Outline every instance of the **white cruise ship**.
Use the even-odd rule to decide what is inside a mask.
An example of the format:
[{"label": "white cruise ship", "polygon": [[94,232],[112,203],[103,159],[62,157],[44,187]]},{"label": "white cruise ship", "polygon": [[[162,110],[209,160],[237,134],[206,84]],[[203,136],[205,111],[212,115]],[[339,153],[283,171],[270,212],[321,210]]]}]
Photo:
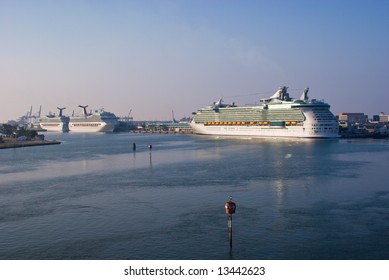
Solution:
[{"label": "white cruise ship", "polygon": [[62,113],[65,108],[56,108],[59,109],[59,115],[57,116],[53,113],[49,113],[47,116],[40,119],[39,124],[41,128],[48,131],[63,132],[68,132],[69,130],[69,118],[68,116],[64,116]]},{"label": "white cruise ship", "polygon": [[83,114],[79,116],[70,117],[69,126],[69,130],[72,132],[113,132],[114,130],[119,124],[118,118],[112,113],[104,111],[104,109],[97,110],[93,113],[87,113],[87,109],[88,105],[85,106],[79,105],[80,108],[83,108]]},{"label": "white cruise ship", "polygon": [[261,104],[257,106],[240,106],[223,104],[221,99],[212,105],[197,111],[190,124],[194,131],[194,133],[208,135],[231,136],[266,137],[286,137],[309,138],[335,138],[339,137],[339,129],[338,122],[335,116],[331,113],[329,104],[314,99],[310,100],[308,97],[308,88],[304,90],[300,99],[295,99],[290,97],[286,87],[282,86],[274,95],[269,98],[260,100]]}]

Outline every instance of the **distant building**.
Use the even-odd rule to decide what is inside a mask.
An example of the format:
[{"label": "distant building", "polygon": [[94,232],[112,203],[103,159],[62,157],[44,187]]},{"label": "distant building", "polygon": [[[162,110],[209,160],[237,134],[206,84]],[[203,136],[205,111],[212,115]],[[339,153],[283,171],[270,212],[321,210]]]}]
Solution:
[{"label": "distant building", "polygon": [[379,116],[379,121],[380,123],[384,123],[389,122],[389,115],[385,115],[382,111]]},{"label": "distant building", "polygon": [[363,113],[339,113],[338,116],[339,124],[342,126],[348,126],[348,124],[356,124],[356,123],[360,124],[364,124],[368,122],[368,116]]}]

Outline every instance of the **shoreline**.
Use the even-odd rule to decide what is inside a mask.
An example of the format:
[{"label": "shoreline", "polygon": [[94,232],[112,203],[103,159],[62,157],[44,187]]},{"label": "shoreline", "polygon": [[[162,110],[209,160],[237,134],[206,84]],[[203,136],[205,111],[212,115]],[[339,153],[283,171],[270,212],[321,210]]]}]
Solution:
[{"label": "shoreline", "polygon": [[61,141],[53,140],[33,140],[25,141],[9,140],[5,140],[4,143],[0,143],[0,149],[17,148],[30,147],[37,146],[50,145],[61,144]]}]

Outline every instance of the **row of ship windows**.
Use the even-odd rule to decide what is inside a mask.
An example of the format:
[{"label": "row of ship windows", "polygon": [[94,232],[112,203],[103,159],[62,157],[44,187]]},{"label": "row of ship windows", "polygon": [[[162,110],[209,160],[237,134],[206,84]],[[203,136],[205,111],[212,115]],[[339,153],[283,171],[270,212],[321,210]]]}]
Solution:
[{"label": "row of ship windows", "polygon": [[[263,126],[267,126],[271,124],[267,121],[263,122],[246,122],[242,121],[244,122],[203,122],[203,124],[207,126],[208,125],[248,125]],[[287,122],[282,122],[282,125],[291,126],[298,125],[302,125],[302,122],[290,121],[285,121]]]},{"label": "row of ship windows", "polygon": [[329,127],[325,127],[323,128],[315,128],[311,129],[314,131],[325,130],[336,130],[336,128],[331,127],[333,128]]},{"label": "row of ship windows", "polygon": [[332,120],[336,119],[334,117],[330,117],[322,118],[324,117],[317,118],[319,117],[314,117],[314,120],[322,121],[327,120]]},{"label": "row of ship windows", "polygon": [[332,113],[328,111],[314,111],[312,112],[316,115],[332,115]]},{"label": "row of ship windows", "polygon": [[74,123],[71,125],[79,127],[79,126],[86,127],[84,126],[95,127],[100,126],[100,123]]},{"label": "row of ship windows", "polygon": [[205,118],[203,119],[218,118],[222,119],[225,118],[232,118],[239,119],[237,118],[244,119],[253,119],[257,118],[266,119],[273,119],[278,118],[282,116],[285,120],[285,118],[297,119],[301,119],[304,117],[300,114],[290,114],[286,113],[280,114],[233,114],[233,113],[226,115],[228,114],[208,114],[200,113],[202,114],[197,114],[196,118]]},{"label": "row of ship windows", "polygon": [[322,127],[327,127],[325,126],[330,127],[331,127],[334,125],[332,124],[312,124],[313,127],[319,127],[317,126]]},{"label": "row of ship windows", "polygon": [[318,109],[316,109],[312,109],[312,113],[313,112],[317,114],[333,114],[327,109],[323,110],[323,109],[316,110]]},{"label": "row of ship windows", "polygon": [[[268,122],[266,123],[279,122],[286,122],[290,123],[294,122],[296,123],[300,123],[304,121],[304,119],[299,119],[293,118],[292,117],[290,121],[285,121],[285,118],[281,118],[277,119],[278,118],[264,119],[266,118],[260,119],[261,118],[255,119],[248,119],[250,118],[244,119],[239,119],[231,120],[231,118],[227,119],[211,118],[196,118],[194,121],[197,123],[210,123],[215,122],[227,124],[232,122],[239,123],[237,122],[248,124],[252,123],[253,124],[263,123]],[[208,121],[210,120],[215,120],[213,121]]]}]

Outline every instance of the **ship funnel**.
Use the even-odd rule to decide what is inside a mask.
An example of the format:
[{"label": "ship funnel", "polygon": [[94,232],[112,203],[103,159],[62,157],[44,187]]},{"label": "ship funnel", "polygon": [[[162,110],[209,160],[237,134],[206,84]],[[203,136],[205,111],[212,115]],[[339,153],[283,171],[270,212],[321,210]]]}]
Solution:
[{"label": "ship funnel", "polygon": [[272,99],[289,100],[289,93],[287,91],[288,87],[284,86],[280,86],[276,93],[275,93],[269,98]]},{"label": "ship funnel", "polygon": [[305,88],[300,98],[300,99],[305,101],[309,99],[308,95],[309,87]]},{"label": "ship funnel", "polygon": [[77,107],[83,108],[84,114],[86,117],[88,114],[86,109],[88,106],[89,105],[84,106],[80,105]]},{"label": "ship funnel", "polygon": [[59,111],[59,117],[63,116],[62,115],[62,111],[67,108],[65,107],[61,108],[57,107],[57,108]]}]

